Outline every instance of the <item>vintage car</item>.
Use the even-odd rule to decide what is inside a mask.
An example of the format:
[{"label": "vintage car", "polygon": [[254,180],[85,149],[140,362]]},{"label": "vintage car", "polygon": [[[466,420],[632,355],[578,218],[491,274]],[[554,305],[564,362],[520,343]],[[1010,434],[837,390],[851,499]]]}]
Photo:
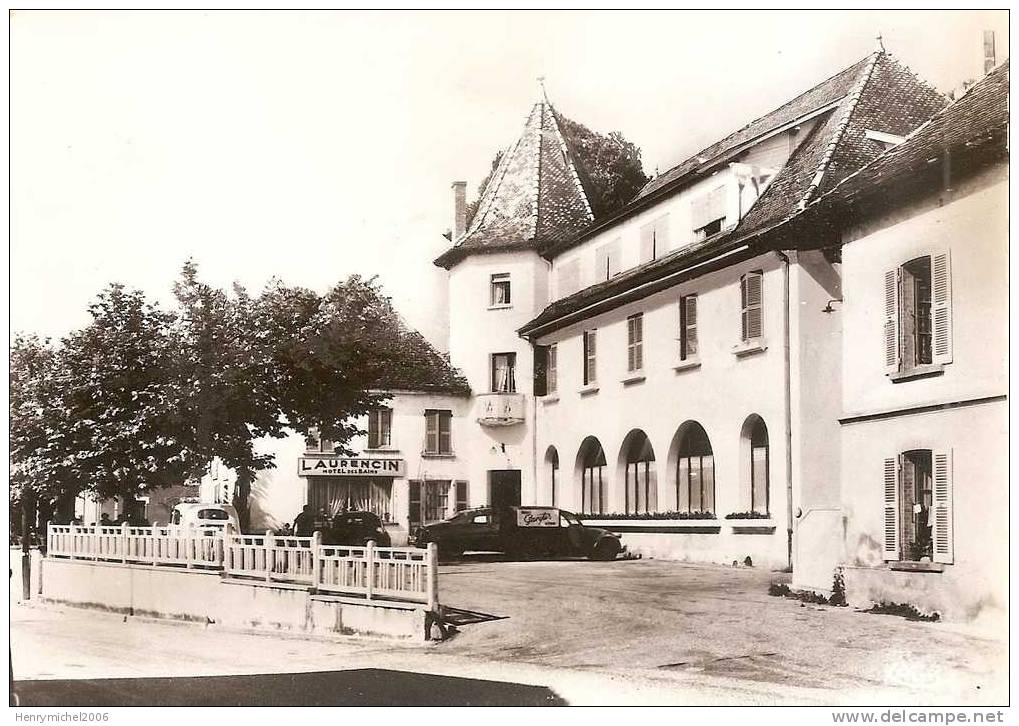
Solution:
[{"label": "vintage car", "polygon": [[465,510],[446,520],[417,528],[412,542],[418,547],[426,547],[428,543],[435,541],[443,558],[458,557],[466,551],[502,552],[521,557],[540,557],[581,556],[597,560],[613,560],[623,549],[619,536],[601,528],[586,526],[572,513],[554,507],[518,506],[495,510],[489,507]]},{"label": "vintage car", "polygon": [[382,521],[376,514],[365,511],[340,512],[334,516],[329,524],[322,531],[322,544],[333,545],[364,546],[369,541],[374,541],[377,547],[391,547],[391,536],[386,532]]}]

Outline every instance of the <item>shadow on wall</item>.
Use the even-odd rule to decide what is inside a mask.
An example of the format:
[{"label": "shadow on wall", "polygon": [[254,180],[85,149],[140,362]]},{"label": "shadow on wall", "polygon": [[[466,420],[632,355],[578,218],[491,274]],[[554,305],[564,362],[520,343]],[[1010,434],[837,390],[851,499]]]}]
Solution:
[{"label": "shadow on wall", "polygon": [[851,560],[856,566],[871,567],[876,567],[883,564],[883,545],[874,538],[866,534],[861,534],[853,551]]}]

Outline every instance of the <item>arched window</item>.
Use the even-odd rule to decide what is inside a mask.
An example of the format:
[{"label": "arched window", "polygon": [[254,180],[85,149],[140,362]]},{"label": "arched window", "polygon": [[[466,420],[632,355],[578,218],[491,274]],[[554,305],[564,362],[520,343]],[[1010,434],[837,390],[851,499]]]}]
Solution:
[{"label": "arched window", "polygon": [[676,479],[678,511],[690,513],[714,513],[715,505],[715,484],[713,455],[711,445],[706,433],[701,425],[695,422],[689,422],[682,431],[678,454]]},{"label": "arched window", "polygon": [[749,446],[745,450],[749,452],[749,460],[746,464],[749,468],[749,479],[750,511],[765,515],[769,513],[769,442],[767,428],[763,420],[758,416],[754,416],[746,422],[744,429],[744,437],[749,440]]},{"label": "arched window", "polygon": [[606,460],[603,449],[599,441],[593,437],[588,437],[581,446],[580,459],[582,493],[581,502],[581,513],[598,514],[605,513],[608,505],[607,496],[607,483],[605,474]]},{"label": "arched window", "polygon": [[546,453],[545,460],[549,479],[550,493],[550,502],[552,507],[557,507],[559,502],[559,479],[560,475],[559,468],[559,456],[555,447],[549,447]]},{"label": "arched window", "polygon": [[625,512],[629,514],[649,513],[657,510],[657,485],[654,453],[646,434],[641,431],[633,431],[624,443],[625,449],[626,475],[625,484]]}]

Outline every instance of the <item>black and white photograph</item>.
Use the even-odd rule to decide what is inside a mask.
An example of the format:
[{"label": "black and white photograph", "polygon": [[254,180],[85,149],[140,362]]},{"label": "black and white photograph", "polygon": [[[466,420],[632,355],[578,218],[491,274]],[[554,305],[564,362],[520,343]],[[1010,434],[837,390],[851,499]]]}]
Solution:
[{"label": "black and white photograph", "polygon": [[[1006,723],[1009,713],[1010,470],[1009,465],[1009,10],[406,10],[13,9],[9,9],[9,699],[7,723],[181,724],[181,718],[312,723],[384,717],[339,707],[411,707],[394,717],[468,723],[479,715],[448,708],[671,706],[676,719],[759,719],[764,723]],[[625,710],[570,718],[626,718]]]}]

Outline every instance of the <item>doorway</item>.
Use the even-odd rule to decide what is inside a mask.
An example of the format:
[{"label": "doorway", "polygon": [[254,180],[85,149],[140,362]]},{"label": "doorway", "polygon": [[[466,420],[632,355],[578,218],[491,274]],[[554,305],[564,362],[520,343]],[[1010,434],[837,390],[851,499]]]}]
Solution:
[{"label": "doorway", "polygon": [[489,502],[494,509],[498,509],[521,505],[521,470],[489,470]]}]

